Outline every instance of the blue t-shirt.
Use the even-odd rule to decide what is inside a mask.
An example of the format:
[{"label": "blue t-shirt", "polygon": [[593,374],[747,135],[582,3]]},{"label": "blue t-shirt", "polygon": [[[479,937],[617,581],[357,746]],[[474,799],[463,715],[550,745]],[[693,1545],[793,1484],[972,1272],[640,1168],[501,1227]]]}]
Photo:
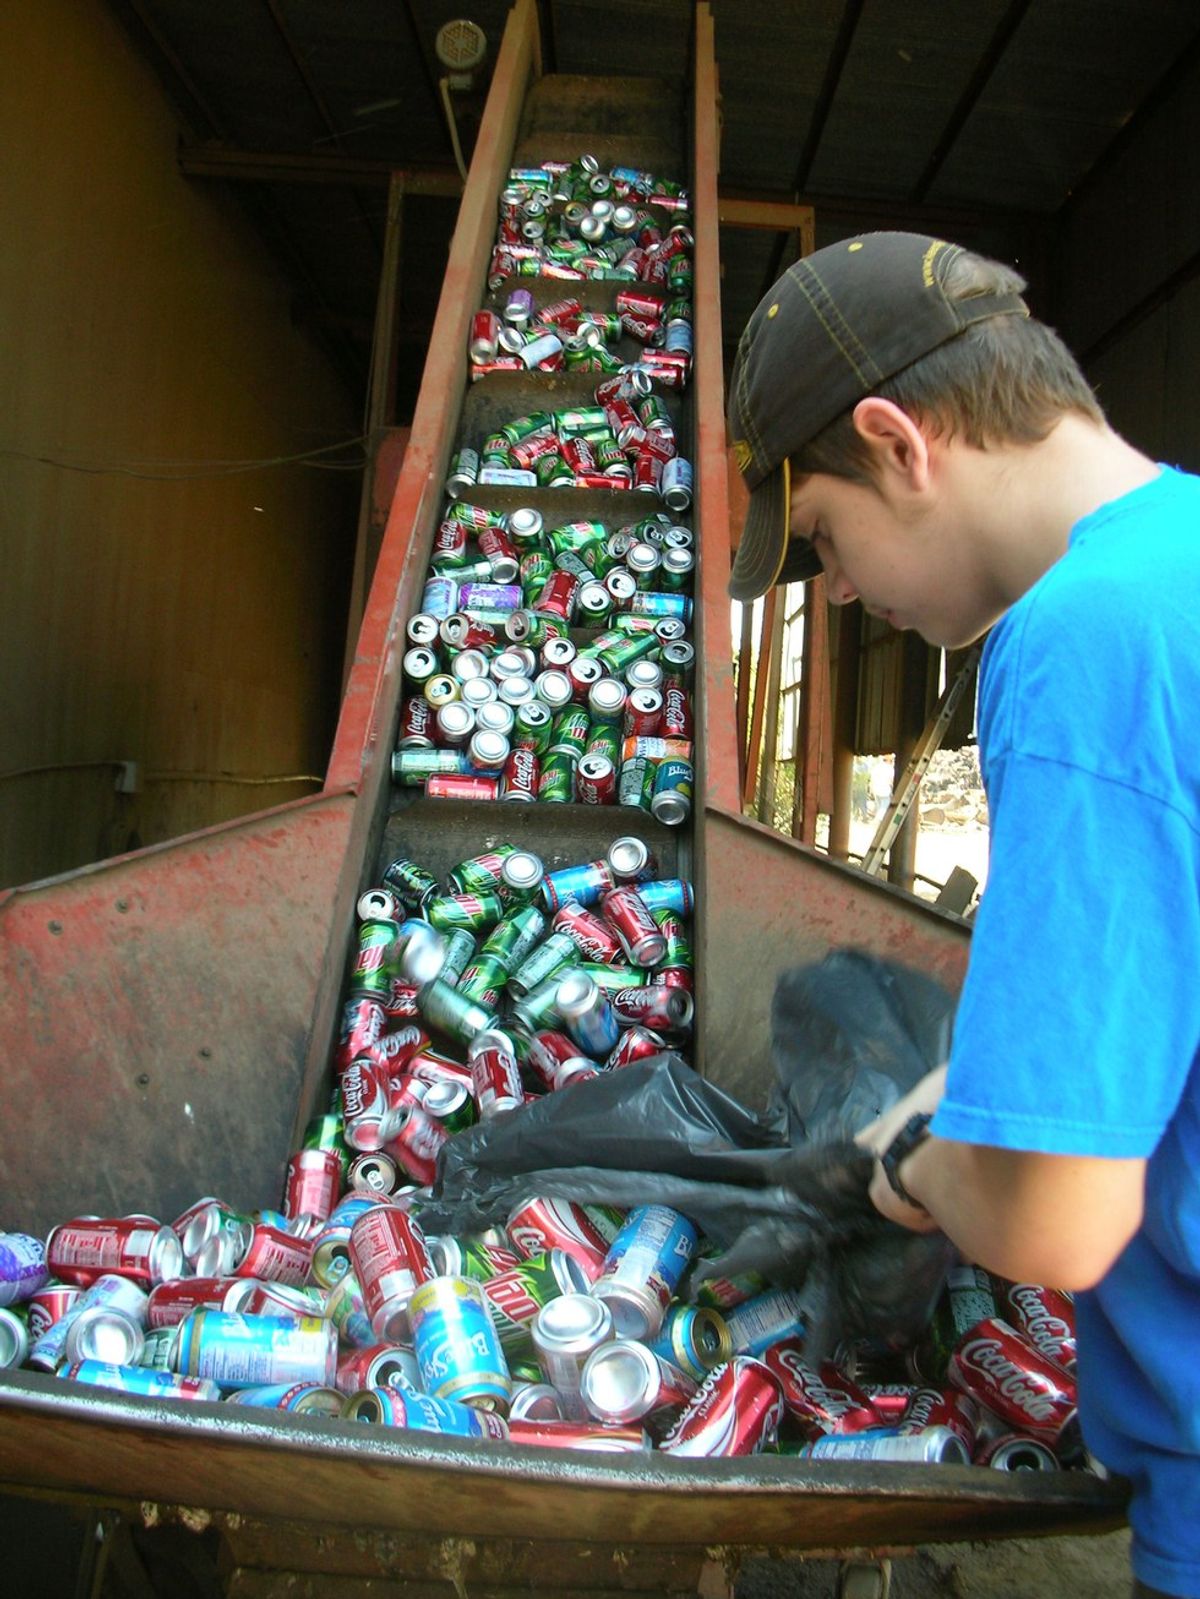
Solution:
[{"label": "blue t-shirt", "polygon": [[1200,1595],[1200,650],[1200,479],[1166,468],[1154,481],[1097,510],[1074,526],[1067,552],[995,627],[983,655],[979,737],[991,816],[991,862],[956,1024],[946,1091],[932,1130],[950,1139],[1046,1153],[1149,1158],[1144,1224],[1101,1283],[1078,1297],[1081,1419],[1090,1449],[1133,1482],[1134,1569],[1143,1582],[1172,1594]]}]

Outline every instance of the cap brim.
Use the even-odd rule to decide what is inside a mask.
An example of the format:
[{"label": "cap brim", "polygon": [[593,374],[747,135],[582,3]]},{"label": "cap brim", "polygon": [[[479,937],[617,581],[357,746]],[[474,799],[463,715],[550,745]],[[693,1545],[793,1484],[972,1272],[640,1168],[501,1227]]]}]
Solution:
[{"label": "cap brim", "polygon": [[789,540],[789,489],[787,468],[785,463],[774,470],[751,492],[742,538],[736,552],[728,588],[729,594],[736,600],[747,602],[759,597],[775,584],[806,581],[821,571],[820,559],[806,539]]}]

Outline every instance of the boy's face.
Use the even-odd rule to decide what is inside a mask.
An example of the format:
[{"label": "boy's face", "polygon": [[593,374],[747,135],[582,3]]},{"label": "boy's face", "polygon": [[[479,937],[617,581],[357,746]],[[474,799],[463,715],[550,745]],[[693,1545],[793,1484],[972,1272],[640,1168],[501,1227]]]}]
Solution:
[{"label": "boy's face", "polygon": [[897,497],[884,487],[869,486],[818,472],[794,479],[790,503],[792,535],[809,538],[821,561],[831,602],[843,605],[858,597],[867,611],[901,630],[915,630],[931,644],[954,649],[974,641],[996,620],[998,612],[980,574],[971,572],[970,540],[942,502]]}]

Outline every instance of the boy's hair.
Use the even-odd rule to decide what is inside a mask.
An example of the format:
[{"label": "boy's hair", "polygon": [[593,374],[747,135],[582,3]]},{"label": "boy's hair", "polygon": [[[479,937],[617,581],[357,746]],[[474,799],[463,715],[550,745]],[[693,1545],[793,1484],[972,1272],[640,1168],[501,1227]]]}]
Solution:
[{"label": "boy's hair", "polygon": [[[873,389],[871,393],[892,401],[939,436],[960,438],[977,449],[996,444],[1030,444],[1042,441],[1062,416],[1072,411],[1100,424],[1104,414],[1080,367],[1054,330],[1033,318],[1002,315],[975,322]],[[867,484],[871,481],[871,454],[852,423],[852,408],[838,416],[790,458],[792,474],[823,473]],[[1012,268],[962,249],[947,265],[942,286],[948,299],[961,302],[983,294],[1021,293],[1026,283]]]}]

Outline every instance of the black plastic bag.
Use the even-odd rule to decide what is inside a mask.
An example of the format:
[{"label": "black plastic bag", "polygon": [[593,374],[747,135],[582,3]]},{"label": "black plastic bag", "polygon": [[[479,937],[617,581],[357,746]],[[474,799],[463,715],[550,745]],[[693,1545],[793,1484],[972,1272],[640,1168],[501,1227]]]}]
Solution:
[{"label": "black plastic bag", "polygon": [[756,1271],[773,1283],[801,1288],[812,1354],[822,1354],[841,1338],[872,1337],[898,1346],[914,1339],[927,1323],[953,1252],[942,1235],[916,1236],[880,1218],[866,1194],[873,1163],[852,1141],[852,1135],[945,1058],[952,1010],[950,995],[921,975],[855,951],[838,951],[819,964],[781,974],[773,1007],[773,1050],[777,1080],[767,1115],[760,1118],[695,1073],[680,1057],[669,1052],[565,1089],[458,1135],[443,1150],[434,1200],[421,1214],[426,1230],[468,1233],[504,1221],[523,1200],[535,1194],[624,1207],[661,1203],[685,1213],[723,1253],[706,1268],[710,1276]]}]

